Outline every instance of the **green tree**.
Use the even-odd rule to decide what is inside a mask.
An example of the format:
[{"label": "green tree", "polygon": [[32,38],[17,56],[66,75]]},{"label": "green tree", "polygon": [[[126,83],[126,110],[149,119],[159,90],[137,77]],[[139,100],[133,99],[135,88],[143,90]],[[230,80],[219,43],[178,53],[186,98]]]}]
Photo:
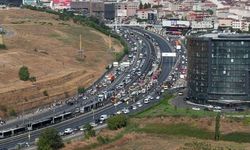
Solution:
[{"label": "green tree", "polygon": [[20,80],[26,81],[29,80],[30,76],[30,74],[28,68],[29,67],[23,66],[19,69],[19,76]]},{"label": "green tree", "polygon": [[209,9],[207,9],[207,12],[211,15],[215,14],[214,13],[213,10]]},{"label": "green tree", "polygon": [[146,3],[145,2],[143,8],[146,9],[148,8],[148,4]]},{"label": "green tree", "polygon": [[112,130],[116,130],[118,129],[126,126],[128,122],[128,118],[123,114],[119,114],[121,115],[118,115],[108,118],[107,122],[108,128]]},{"label": "green tree", "polygon": [[151,4],[149,2],[147,5],[147,8],[151,8]]},{"label": "green tree", "polygon": [[219,141],[220,139],[220,113],[218,113],[216,117],[215,131],[215,137],[214,137],[216,141]]},{"label": "green tree", "polygon": [[139,9],[143,9],[143,5],[141,1],[140,0]]},{"label": "green tree", "polygon": [[86,124],[84,127],[85,129],[84,134],[85,138],[93,137],[97,134],[95,134],[95,130],[93,128],[90,124]]},{"label": "green tree", "polygon": [[37,142],[38,150],[57,150],[63,147],[64,147],[64,145],[62,139],[58,133],[58,131],[56,129],[52,128],[48,128],[44,130],[39,137],[38,144]]},{"label": "green tree", "polygon": [[85,92],[86,91],[84,87],[78,87],[78,94],[81,94]]}]

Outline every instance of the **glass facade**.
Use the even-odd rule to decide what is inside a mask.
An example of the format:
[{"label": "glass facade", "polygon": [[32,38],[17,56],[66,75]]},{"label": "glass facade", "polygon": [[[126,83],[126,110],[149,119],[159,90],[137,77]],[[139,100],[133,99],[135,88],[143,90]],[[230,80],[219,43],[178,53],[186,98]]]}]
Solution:
[{"label": "glass facade", "polygon": [[229,37],[225,36],[221,37],[189,37],[188,40],[188,96],[192,99],[200,103],[206,103],[206,100],[250,100],[250,86],[249,82],[250,76],[250,37],[246,36],[242,37],[238,36],[234,37],[231,34]]}]

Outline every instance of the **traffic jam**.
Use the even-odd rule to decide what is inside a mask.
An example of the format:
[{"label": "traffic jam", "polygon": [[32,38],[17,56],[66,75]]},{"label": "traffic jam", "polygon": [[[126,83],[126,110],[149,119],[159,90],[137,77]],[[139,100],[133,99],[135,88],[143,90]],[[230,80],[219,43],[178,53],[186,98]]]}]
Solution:
[{"label": "traffic jam", "polygon": [[[105,74],[83,93],[67,99],[64,103],[60,103],[57,110],[50,114],[52,116],[47,116],[38,120],[33,120],[33,122],[20,125],[10,129],[0,131],[0,138],[4,138],[17,135],[22,133],[41,128],[67,120],[104,107],[111,103],[114,108],[111,114],[93,114],[93,120],[89,123],[94,127],[105,122],[105,120],[110,116],[123,113],[128,114],[147,108],[147,105],[159,101],[164,90],[163,83],[158,83],[158,78],[162,71],[161,70],[162,65],[161,51],[156,40],[146,33],[139,32],[128,28],[119,28],[118,33],[125,39],[129,46],[129,53],[119,62],[113,62],[108,68]],[[90,122],[83,122],[81,126],[66,128],[60,131],[60,135],[69,135],[83,129],[83,125]],[[53,111],[52,109],[47,111]]]}]

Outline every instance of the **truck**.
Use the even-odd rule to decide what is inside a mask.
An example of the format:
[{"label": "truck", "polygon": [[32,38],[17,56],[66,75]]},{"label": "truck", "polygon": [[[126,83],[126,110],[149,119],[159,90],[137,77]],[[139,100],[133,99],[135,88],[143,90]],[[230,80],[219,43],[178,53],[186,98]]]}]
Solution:
[{"label": "truck", "polygon": [[123,62],[119,65],[121,65],[121,67],[129,67],[130,66],[130,62]]},{"label": "truck", "polygon": [[104,99],[104,94],[99,94],[98,97],[98,102],[102,102]]}]

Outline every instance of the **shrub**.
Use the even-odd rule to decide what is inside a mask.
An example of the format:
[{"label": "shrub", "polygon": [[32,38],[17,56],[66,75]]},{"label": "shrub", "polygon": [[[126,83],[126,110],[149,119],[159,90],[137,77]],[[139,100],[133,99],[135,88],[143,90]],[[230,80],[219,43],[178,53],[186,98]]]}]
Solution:
[{"label": "shrub", "polygon": [[94,137],[96,135],[94,130],[92,126],[90,124],[86,124],[84,127],[85,129],[84,134],[85,138],[89,139],[87,138],[91,137]]},{"label": "shrub", "polygon": [[9,112],[10,117],[11,116],[15,116],[13,117],[17,116],[17,114],[15,110],[13,109],[12,108]]},{"label": "shrub", "polygon": [[126,126],[128,122],[128,119],[125,115],[121,114],[119,115],[117,115],[109,118],[107,121],[108,128],[112,130],[116,130],[118,129]]},{"label": "shrub", "polygon": [[110,142],[110,141],[109,137],[106,137],[98,136],[97,139],[98,142],[102,144],[106,144]]},{"label": "shrub", "polygon": [[0,49],[6,49],[6,45],[2,44],[0,44]]},{"label": "shrub", "polygon": [[44,96],[49,96],[48,92],[46,91],[48,90],[44,90],[43,93]]},{"label": "shrub", "polygon": [[20,80],[26,81],[29,80],[30,76],[30,74],[28,68],[29,67],[23,66],[19,69],[19,76]]},{"label": "shrub", "polygon": [[84,87],[78,87],[78,94],[81,94],[85,92],[86,91]]},{"label": "shrub", "polygon": [[49,129],[45,129],[39,137],[39,140],[37,144],[38,148],[36,149],[41,150],[57,150],[63,147],[64,147],[64,145],[62,139],[59,135],[56,129],[52,128],[47,128]]}]

